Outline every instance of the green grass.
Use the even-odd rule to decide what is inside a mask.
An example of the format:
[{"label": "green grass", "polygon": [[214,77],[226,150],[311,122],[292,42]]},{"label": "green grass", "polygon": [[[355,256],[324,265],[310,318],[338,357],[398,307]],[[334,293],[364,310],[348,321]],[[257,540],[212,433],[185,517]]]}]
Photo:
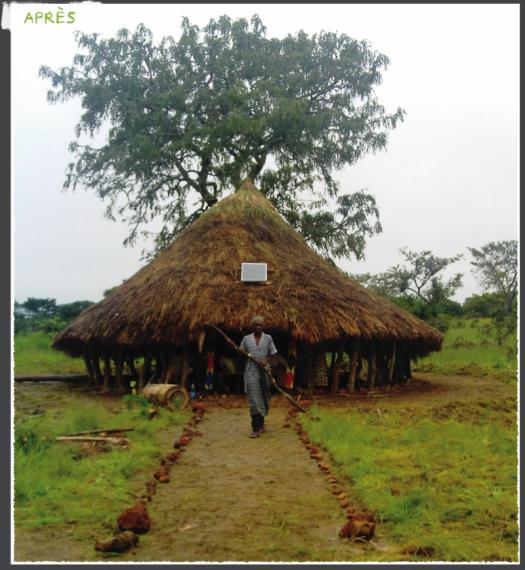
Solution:
[{"label": "green grass", "polygon": [[517,479],[516,424],[512,406],[502,412],[502,405],[483,402],[473,407],[458,410],[461,420],[455,418],[454,409],[444,414],[433,412],[430,416],[408,420],[406,413],[391,411],[381,414],[360,412],[313,411],[319,420],[305,419],[305,425],[312,439],[326,449],[352,483],[353,488],[365,506],[375,512],[386,533],[398,543],[430,547],[435,550],[434,559],[450,561],[484,560],[490,557],[517,558]]},{"label": "green grass", "polygon": [[33,333],[15,335],[14,350],[15,373],[21,375],[70,374],[86,373],[83,360],[79,358],[71,358],[64,353],[51,348],[54,336],[53,334],[38,332]]},{"label": "green grass", "polygon": [[[54,411],[50,410],[44,415],[22,419],[15,424],[15,521],[17,529],[36,529],[51,525],[72,524],[83,532],[100,530],[100,524],[114,529],[117,515],[125,508],[135,502],[135,492],[142,490],[133,479],[142,470],[152,470],[163,450],[158,440],[159,430],[180,424],[187,420],[189,413],[175,413],[163,411],[153,421],[147,420],[137,409],[114,413],[93,400],[88,406]],[[113,427],[136,427],[127,436],[131,443],[129,449],[115,448],[113,450],[79,458],[80,444],[57,443],[55,436],[86,430]]]},{"label": "green grass", "polygon": [[494,374],[498,376],[515,377],[517,372],[516,333],[512,334],[498,342],[498,329],[492,319],[454,319],[445,334],[442,350],[420,360],[414,367],[414,371],[431,372],[450,374],[462,374],[479,375]]}]

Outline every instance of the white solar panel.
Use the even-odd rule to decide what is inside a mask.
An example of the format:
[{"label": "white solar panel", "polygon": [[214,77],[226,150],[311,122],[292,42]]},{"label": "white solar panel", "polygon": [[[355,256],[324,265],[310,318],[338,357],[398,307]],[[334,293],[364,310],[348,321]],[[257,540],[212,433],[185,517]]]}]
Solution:
[{"label": "white solar panel", "polygon": [[241,281],[246,282],[261,282],[267,280],[267,263],[241,263]]}]

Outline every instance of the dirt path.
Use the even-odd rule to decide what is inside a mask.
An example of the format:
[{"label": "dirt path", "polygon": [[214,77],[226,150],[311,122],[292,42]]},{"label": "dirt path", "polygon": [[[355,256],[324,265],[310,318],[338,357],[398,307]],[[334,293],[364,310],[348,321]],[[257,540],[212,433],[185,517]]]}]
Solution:
[{"label": "dirt path", "polygon": [[282,408],[272,409],[268,431],[258,439],[249,439],[248,411],[244,408],[227,409],[215,408],[201,425],[202,437],[194,438],[181,460],[172,470],[172,482],[159,486],[149,510],[153,522],[151,531],[141,539],[141,547],[118,559],[148,561],[252,561],[351,560],[363,555],[363,546],[340,541],[337,534],[346,521],[344,511],[330,493],[326,481],[292,429],[282,427],[286,410]]},{"label": "dirt path", "polygon": [[[108,557],[93,550],[93,543],[75,541],[67,529],[43,529],[36,534],[24,532],[16,540],[16,560],[127,561],[373,561],[388,551],[394,561],[399,547],[384,537],[379,526],[374,544],[352,543],[338,538],[338,533],[345,522],[345,511],[339,505],[317,465],[309,456],[294,430],[283,426],[288,405],[277,397],[268,419],[268,432],[257,439],[249,439],[249,417],[244,398],[229,398],[225,400],[217,399],[209,403],[209,409],[199,427],[202,437],[195,437],[172,470],[170,483],[160,485],[148,508],[152,521],[151,531],[141,537],[138,547],[126,554]],[[445,377],[418,374],[418,379],[403,389],[354,398],[319,398],[320,407],[394,408],[401,407],[410,415],[418,416],[428,410],[460,402],[474,403],[488,399],[505,401],[511,406],[516,392],[515,385],[493,381],[489,378]],[[164,433],[162,454],[168,453],[178,433]],[[103,530],[93,529],[93,536],[104,539]],[[351,498],[352,491],[348,484],[344,488]]]}]

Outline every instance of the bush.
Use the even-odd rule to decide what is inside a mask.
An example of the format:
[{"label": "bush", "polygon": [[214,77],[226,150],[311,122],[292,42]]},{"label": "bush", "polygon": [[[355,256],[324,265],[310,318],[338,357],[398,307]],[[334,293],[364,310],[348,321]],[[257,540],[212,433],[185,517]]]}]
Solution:
[{"label": "bush", "polygon": [[15,301],[14,314],[14,328],[15,336],[22,333],[33,332],[58,333],[63,329],[84,310],[93,304],[91,301],[78,301],[61,305],[57,305],[55,299],[49,299],[29,298],[23,303],[19,303]]},{"label": "bush", "polygon": [[445,333],[449,329],[451,321],[452,320],[450,316],[445,314],[439,314],[434,317],[428,319],[429,324],[437,329],[441,332]]},{"label": "bush", "polygon": [[151,404],[147,398],[142,393],[138,394],[136,387],[137,383],[134,380],[130,382],[131,394],[124,395],[122,398],[123,402],[126,404],[128,411],[135,410],[133,409],[138,408],[139,414],[145,417],[149,417],[149,409],[151,408]]},{"label": "bush", "polygon": [[506,312],[506,306],[504,296],[494,293],[485,293],[480,295],[475,294],[465,300],[463,304],[463,311],[465,316],[483,318],[494,318],[499,316],[503,316]]}]

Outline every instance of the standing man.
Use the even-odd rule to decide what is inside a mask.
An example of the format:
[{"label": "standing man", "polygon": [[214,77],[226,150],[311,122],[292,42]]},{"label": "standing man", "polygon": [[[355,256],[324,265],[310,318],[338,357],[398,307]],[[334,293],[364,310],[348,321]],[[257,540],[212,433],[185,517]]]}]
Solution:
[{"label": "standing man", "polygon": [[[244,376],[245,390],[248,399],[250,410],[252,426],[251,438],[259,437],[260,433],[264,432],[264,418],[268,414],[271,394],[270,389],[270,381],[266,374],[252,360],[246,359],[244,370]],[[243,337],[240,348],[246,351],[265,367],[269,367],[269,358],[278,352],[271,336],[267,334],[263,333],[264,319],[260,316],[254,316],[251,322],[253,329],[253,333]]]}]

